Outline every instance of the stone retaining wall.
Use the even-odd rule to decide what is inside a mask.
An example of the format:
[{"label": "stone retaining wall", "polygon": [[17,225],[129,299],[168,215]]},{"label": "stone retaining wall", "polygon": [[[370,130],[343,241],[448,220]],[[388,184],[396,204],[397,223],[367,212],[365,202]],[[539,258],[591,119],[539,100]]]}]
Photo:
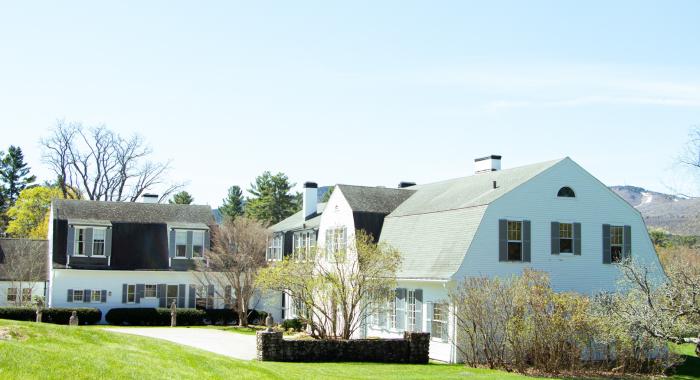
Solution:
[{"label": "stone retaining wall", "polygon": [[342,340],[284,340],[281,332],[267,332],[259,331],[257,335],[257,359],[263,361],[306,362],[373,362],[428,364],[430,333],[422,333],[406,332],[403,339],[364,339]]}]

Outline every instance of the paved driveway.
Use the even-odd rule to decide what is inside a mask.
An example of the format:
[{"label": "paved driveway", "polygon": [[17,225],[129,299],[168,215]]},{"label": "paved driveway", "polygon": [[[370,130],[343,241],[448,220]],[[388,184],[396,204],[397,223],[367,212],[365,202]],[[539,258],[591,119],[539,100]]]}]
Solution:
[{"label": "paved driveway", "polygon": [[206,328],[186,328],[178,327],[174,328],[166,327],[152,327],[150,328],[108,328],[104,330],[114,332],[132,334],[155,338],[162,339],[239,359],[248,360],[255,359],[256,355],[256,337],[251,335],[247,335]]}]

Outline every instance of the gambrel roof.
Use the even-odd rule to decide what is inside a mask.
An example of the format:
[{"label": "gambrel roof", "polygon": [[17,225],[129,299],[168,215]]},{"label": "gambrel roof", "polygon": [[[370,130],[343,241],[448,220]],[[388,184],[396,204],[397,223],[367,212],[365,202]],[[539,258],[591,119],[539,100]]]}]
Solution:
[{"label": "gambrel roof", "polygon": [[[385,218],[380,240],[389,244],[400,251],[403,259],[402,266],[398,274],[398,278],[433,279],[448,279],[458,270],[461,265],[489,204],[563,160],[559,159],[525,166],[469,176],[445,181],[409,187],[414,193]],[[494,190],[494,180],[497,186]]]}]

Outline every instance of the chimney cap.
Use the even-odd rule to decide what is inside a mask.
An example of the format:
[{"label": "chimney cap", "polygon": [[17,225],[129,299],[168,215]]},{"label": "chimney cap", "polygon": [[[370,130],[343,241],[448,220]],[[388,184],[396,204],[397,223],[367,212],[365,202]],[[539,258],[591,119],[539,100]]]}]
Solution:
[{"label": "chimney cap", "polygon": [[317,183],[313,182],[305,182],[303,185],[304,188],[318,188],[318,187]]},{"label": "chimney cap", "polygon": [[412,186],[415,186],[416,184],[415,182],[403,181],[401,181],[398,186],[398,188],[404,188]]},{"label": "chimney cap", "polygon": [[142,197],[149,198],[157,198],[158,196],[157,194],[149,193],[146,193],[142,194]]},{"label": "chimney cap", "polygon": [[473,161],[477,162],[482,161],[490,159],[500,160],[503,157],[500,155],[491,155],[485,157],[477,158]]}]

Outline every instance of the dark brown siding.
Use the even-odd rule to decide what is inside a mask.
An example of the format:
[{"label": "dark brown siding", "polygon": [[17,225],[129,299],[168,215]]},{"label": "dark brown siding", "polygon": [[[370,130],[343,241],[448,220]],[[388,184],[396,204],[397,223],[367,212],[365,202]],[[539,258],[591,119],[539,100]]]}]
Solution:
[{"label": "dark brown siding", "polygon": [[136,269],[149,270],[168,270],[168,253],[167,230],[166,224],[116,223],[112,224],[112,252],[110,269],[121,270],[132,270]]},{"label": "dark brown siding", "polygon": [[67,220],[55,219],[53,225],[53,262],[57,264],[66,265],[67,235],[68,227]]}]

